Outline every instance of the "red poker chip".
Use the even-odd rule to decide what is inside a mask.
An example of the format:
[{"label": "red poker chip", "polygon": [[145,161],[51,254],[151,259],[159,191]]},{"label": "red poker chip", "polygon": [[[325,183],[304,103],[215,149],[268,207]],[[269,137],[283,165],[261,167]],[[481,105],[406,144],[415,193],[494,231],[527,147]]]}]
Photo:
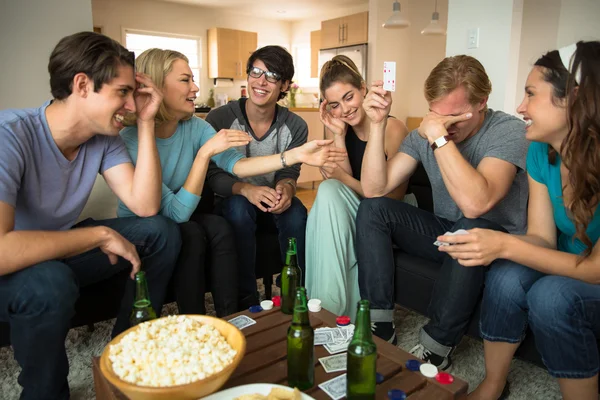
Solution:
[{"label": "red poker chip", "polygon": [[436,375],[435,379],[441,384],[445,384],[445,385],[453,383],[454,379],[454,378],[451,374],[444,372],[440,372]]},{"label": "red poker chip", "polygon": [[336,319],[336,324],[340,326],[345,326],[350,324],[350,317],[346,316],[338,316]]},{"label": "red poker chip", "polygon": [[279,307],[281,306],[281,296],[275,296],[272,298],[273,304],[274,306]]}]

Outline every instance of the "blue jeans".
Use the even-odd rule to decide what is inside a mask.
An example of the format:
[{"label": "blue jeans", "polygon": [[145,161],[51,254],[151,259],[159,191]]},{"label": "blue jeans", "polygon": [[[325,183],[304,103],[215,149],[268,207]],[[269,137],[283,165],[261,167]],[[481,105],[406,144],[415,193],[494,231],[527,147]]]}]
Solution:
[{"label": "blue jeans", "polygon": [[394,298],[394,284],[395,266],[392,245],[397,246],[402,252],[442,264],[439,276],[435,283],[428,311],[431,320],[420,331],[420,341],[427,349],[441,356],[447,356],[460,341],[466,330],[482,291],[486,272],[484,267],[464,267],[445,253],[439,252],[437,247],[433,244],[438,236],[448,231],[463,229],[484,228],[505,231],[499,224],[480,218],[474,219],[462,218],[455,222],[445,219],[406,203],[384,197],[363,200],[359,207],[356,220],[357,253],[360,297],[371,302],[371,321],[376,322],[393,322]]},{"label": "blue jeans", "polygon": [[[74,312],[74,306],[79,294],[79,288],[87,286],[108,278],[132,266],[121,258],[116,265],[111,265],[107,256],[97,248],[76,256],[59,260],[46,261],[7,275],[0,276],[0,320],[9,323],[14,355],[22,370],[17,381],[23,388],[21,399],[69,399],[67,377],[69,368],[65,347],[65,340]],[[86,220],[74,227],[105,226],[112,228],[135,245],[142,261],[142,269],[146,272],[152,304],[157,312],[161,310],[167,286],[179,252],[181,242],[178,228],[175,223],[161,216],[148,218],[120,218],[102,221]],[[133,280],[128,280],[121,306],[113,332],[113,337],[129,327],[129,316],[133,302],[135,287]]]},{"label": "blue jeans", "polygon": [[523,340],[528,324],[534,333],[536,346],[550,374],[557,378],[588,378],[596,375],[599,371],[599,362],[597,340],[600,335],[600,286],[565,277],[545,274],[507,260],[498,260],[492,267],[487,275],[480,324],[481,334],[484,339],[493,342],[519,343]]},{"label": "blue jeans", "polygon": [[225,199],[217,206],[217,210],[231,225],[234,231],[238,258],[239,278],[239,295],[242,307],[245,299],[255,297],[257,292],[255,266],[256,258],[256,233],[258,225],[275,225],[278,232],[282,263],[285,261],[285,254],[287,247],[287,238],[295,237],[297,241],[297,250],[299,266],[302,272],[302,282],[304,282],[305,262],[305,236],[307,216],[307,209],[298,198],[294,197],[290,206],[286,211],[280,214],[274,214],[262,212],[241,195],[235,195]]}]

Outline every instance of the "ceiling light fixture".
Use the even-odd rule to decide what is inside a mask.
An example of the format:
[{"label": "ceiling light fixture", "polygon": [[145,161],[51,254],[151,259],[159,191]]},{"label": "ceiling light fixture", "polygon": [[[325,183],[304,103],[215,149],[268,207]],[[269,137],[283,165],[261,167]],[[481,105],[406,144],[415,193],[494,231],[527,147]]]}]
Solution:
[{"label": "ceiling light fixture", "polygon": [[393,4],[393,13],[386,21],[382,26],[385,28],[392,29],[405,28],[410,26],[410,21],[404,17],[404,16],[401,12],[400,2],[397,0],[395,0]]},{"label": "ceiling light fixture", "polygon": [[435,6],[433,14],[432,12],[432,17],[430,22],[421,32],[422,35],[445,35],[446,33],[444,27],[440,25],[439,20],[439,14],[437,11],[437,0],[435,0]]}]

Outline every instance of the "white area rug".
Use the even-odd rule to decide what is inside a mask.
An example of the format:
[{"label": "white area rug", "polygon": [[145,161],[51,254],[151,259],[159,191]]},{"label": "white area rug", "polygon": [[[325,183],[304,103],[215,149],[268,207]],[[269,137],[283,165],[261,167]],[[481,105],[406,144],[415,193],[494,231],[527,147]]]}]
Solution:
[{"label": "white area rug", "polygon": [[[87,327],[73,328],[67,336],[66,344],[70,365],[69,383],[73,400],[90,400],[95,398],[93,379],[91,369],[91,360],[93,356],[99,356],[110,339],[110,333],[114,320],[97,323],[93,332],[89,332]],[[511,385],[511,400],[552,400],[561,398],[557,382],[543,369],[526,362],[514,360],[509,378]],[[465,337],[453,355],[453,374],[467,381],[471,390],[483,379],[484,370],[483,355],[483,347],[481,341]],[[20,387],[17,382],[19,370],[10,347],[0,348],[0,400],[19,399]],[[395,315],[396,330],[400,347],[407,351],[417,343],[419,328],[427,322],[427,318],[405,309],[397,308]],[[176,313],[177,309],[173,302],[163,308],[163,315]],[[214,316],[214,309],[211,296],[207,294],[207,312]]]}]

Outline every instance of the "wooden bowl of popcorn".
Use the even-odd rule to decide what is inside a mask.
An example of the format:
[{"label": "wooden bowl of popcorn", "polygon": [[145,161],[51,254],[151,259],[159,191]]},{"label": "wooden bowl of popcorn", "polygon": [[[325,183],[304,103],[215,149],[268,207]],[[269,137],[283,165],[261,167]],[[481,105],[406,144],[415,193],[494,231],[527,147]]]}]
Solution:
[{"label": "wooden bowl of popcorn", "polygon": [[161,318],[146,322],[133,327],[114,338],[104,349],[100,362],[101,371],[108,381],[131,399],[197,399],[217,391],[228,379],[239,364],[245,353],[246,341],[241,331],[225,320],[203,315],[181,315]]}]

